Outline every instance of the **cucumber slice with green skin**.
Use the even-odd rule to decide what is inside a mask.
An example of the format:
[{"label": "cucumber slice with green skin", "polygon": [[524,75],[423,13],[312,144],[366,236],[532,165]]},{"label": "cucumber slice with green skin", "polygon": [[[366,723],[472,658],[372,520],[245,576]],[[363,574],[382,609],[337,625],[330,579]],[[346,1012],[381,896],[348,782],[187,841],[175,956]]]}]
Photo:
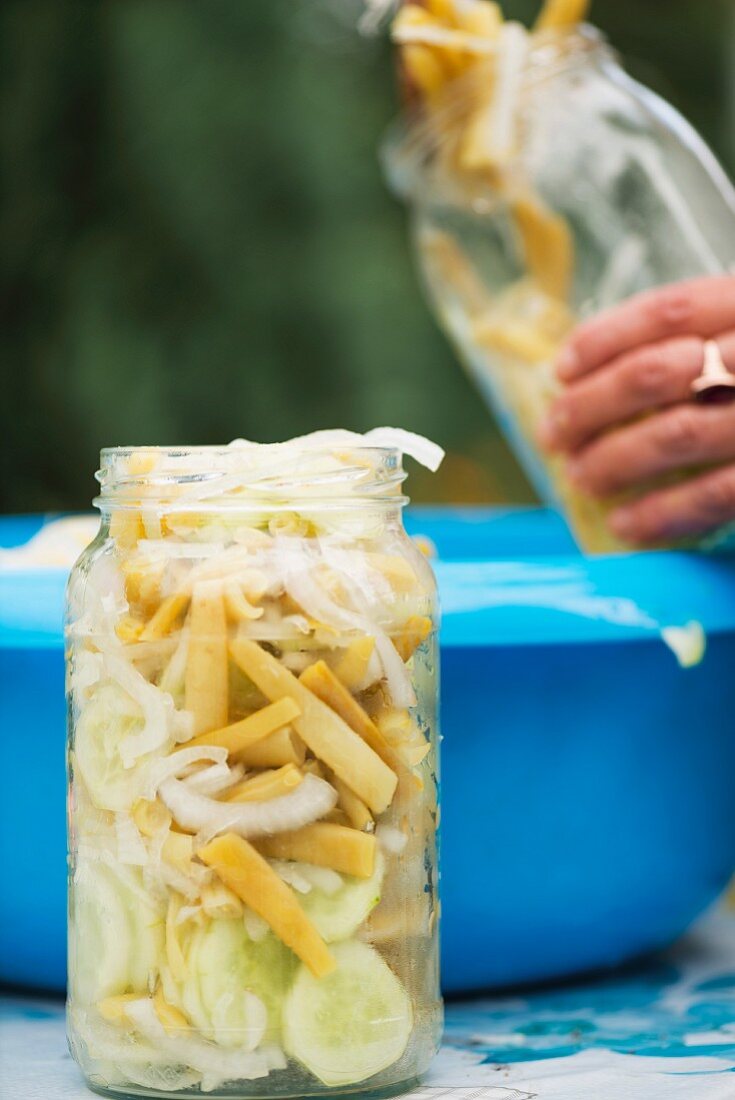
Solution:
[{"label": "cucumber slice with green skin", "polygon": [[285,1051],[328,1087],[344,1086],[361,1082],[387,1068],[398,1060],[406,1048],[412,1030],[412,1011],[409,997],[398,979],[375,949],[359,941],[352,940],[335,944],[331,949],[337,963],[336,970],[318,980],[302,965],[284,1005],[283,1030]]},{"label": "cucumber slice with green skin", "polygon": [[179,991],[179,1001],[183,1010],[204,1036],[224,1047],[254,1047],[263,1041],[271,1043],[279,1038],[282,1001],[297,965],[296,957],[271,933],[258,942],[250,939],[241,918],[215,918],[194,932],[188,944],[182,945],[188,974]]},{"label": "cucumber slice with green skin", "polygon": [[80,714],[76,728],[74,746],[74,761],[92,800],[99,809],[121,811],[129,809],[138,795],[140,774],[138,768],[125,769],[119,751],[120,745],[124,738],[141,730],[144,724],[139,708],[121,688],[111,683],[99,686]]},{"label": "cucumber slice with green skin", "polygon": [[91,1004],[106,997],[123,993],[128,989],[133,937],[128,906],[113,871],[102,863],[89,863],[80,867],[76,874],[72,919],[70,978],[74,991],[81,1004]]},{"label": "cucumber slice with green skin", "polygon": [[307,894],[298,896],[300,904],[327,944],[350,938],[367,917],[380,900],[385,863],[382,855],[378,850],[373,875],[368,879],[343,875],[343,886],[337,891],[330,895],[315,887]]}]

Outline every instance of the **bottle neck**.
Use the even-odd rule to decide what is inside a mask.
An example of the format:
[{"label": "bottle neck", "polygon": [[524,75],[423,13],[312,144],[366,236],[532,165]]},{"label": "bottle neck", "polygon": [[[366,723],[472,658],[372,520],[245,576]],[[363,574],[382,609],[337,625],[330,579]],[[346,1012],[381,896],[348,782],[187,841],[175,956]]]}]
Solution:
[{"label": "bottle neck", "polygon": [[[458,196],[463,196],[473,187],[474,173],[456,173],[453,158],[442,155],[455,142],[461,141],[467,127],[494,88],[493,66],[497,47],[493,47],[462,75],[451,81],[433,102],[429,111],[423,106],[409,112],[390,128],[382,148],[382,160],[391,187],[403,198],[420,204],[434,197],[433,187],[439,182],[443,197],[452,201],[452,189],[447,190],[447,163],[453,166],[449,175],[458,177],[460,185]],[[600,31],[584,24],[572,32],[549,32],[532,36],[534,41],[523,56],[516,106],[518,112],[538,95],[554,96],[553,82],[576,72],[602,68],[616,62],[616,55]],[[489,186],[487,176],[480,173],[478,179],[484,202],[490,191],[500,191],[500,179],[495,187]]]},{"label": "bottle neck", "polygon": [[172,516],[184,527],[261,527],[280,534],[309,534],[320,528],[350,530],[370,519],[382,527],[400,525],[401,509],[408,499],[400,492],[405,475],[398,449],[357,446],[302,446],[296,441],[286,444],[171,449],[159,448],[116,448],[103,451],[97,476],[102,489],[95,502],[106,520],[125,513],[141,515],[144,527],[165,531]]}]

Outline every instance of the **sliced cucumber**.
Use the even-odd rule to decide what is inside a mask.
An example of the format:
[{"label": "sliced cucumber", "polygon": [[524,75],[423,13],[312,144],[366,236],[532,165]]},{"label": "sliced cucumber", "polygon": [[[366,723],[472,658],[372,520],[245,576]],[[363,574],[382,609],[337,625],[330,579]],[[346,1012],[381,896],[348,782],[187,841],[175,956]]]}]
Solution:
[{"label": "sliced cucumber", "polygon": [[169,964],[168,941],[164,955],[166,961],[162,964],[160,972],[162,988],[166,1002],[179,1009],[184,1013],[194,1027],[200,1030],[206,1030],[210,1023],[202,1004],[200,986],[197,975],[197,960],[198,950],[202,940],[200,925],[186,921],[179,926],[175,927],[174,931],[183,960],[185,975],[176,974]]},{"label": "sliced cucumber", "polygon": [[300,904],[325,941],[330,943],[350,938],[380,900],[385,865],[383,855],[377,852],[374,873],[369,879],[343,875],[343,885],[337,892],[329,894],[314,886],[307,894],[298,896]]},{"label": "sliced cucumber", "polygon": [[88,863],[78,869],[75,879],[75,888],[70,930],[70,981],[75,994],[81,1004],[91,1004],[106,997],[123,993],[128,989],[133,937],[129,910],[113,871],[103,863]]},{"label": "sliced cucumber", "polygon": [[281,1005],[296,966],[296,957],[271,933],[257,942],[250,939],[241,918],[224,919],[218,918],[197,929],[183,947],[188,974],[178,992],[178,1002],[204,1036],[226,1047],[256,1047],[264,1037],[266,1042],[277,1041],[280,1035]]},{"label": "sliced cucumber", "polygon": [[132,953],[129,977],[131,992],[146,992],[153,987],[154,980],[158,973],[165,948],[165,913],[162,906],[145,890],[142,881],[142,873],[137,869],[127,869],[126,876],[121,885],[125,899],[128,905],[132,929]]},{"label": "sliced cucumber", "polygon": [[144,889],[140,870],[126,869],[124,877],[102,861],[82,864],[76,874],[72,921],[70,973],[74,988],[82,1003],[90,1004],[106,997],[126,992],[147,993],[158,968],[164,946],[164,924],[162,910]]},{"label": "sliced cucumber", "polygon": [[365,1080],[396,1062],[405,1050],[412,1029],[412,1012],[410,1000],[403,986],[378,953],[366,944],[354,940],[337,943],[330,949],[337,962],[336,970],[318,980],[302,965],[284,1005],[283,1018],[285,1050],[325,1085],[331,1087],[348,1085]]},{"label": "sliced cucumber", "polygon": [[98,808],[115,811],[128,810],[137,797],[139,785],[139,771],[135,768],[125,769],[119,751],[122,740],[130,734],[139,732],[144,724],[139,707],[118,685],[108,683],[99,687],[80,714],[75,733],[74,760],[92,800]]},{"label": "sliced cucumber", "polygon": [[203,1004],[198,973],[198,959],[199,951],[203,941],[203,931],[202,927],[196,927],[185,933],[179,940],[187,970],[187,977],[181,984],[180,990],[181,1006],[187,1017],[201,1032],[206,1033],[210,1026],[210,1021]]}]

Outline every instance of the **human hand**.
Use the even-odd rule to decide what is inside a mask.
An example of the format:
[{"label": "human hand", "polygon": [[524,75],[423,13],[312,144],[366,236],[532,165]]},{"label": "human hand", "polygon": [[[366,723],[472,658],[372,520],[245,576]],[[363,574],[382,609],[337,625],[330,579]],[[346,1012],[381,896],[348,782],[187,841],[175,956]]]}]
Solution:
[{"label": "human hand", "polygon": [[735,275],[702,278],[640,294],[578,326],[557,361],[557,374],[565,389],[553,404],[539,437],[544,448],[566,454],[569,478],[584,492],[603,498],[630,491],[664,475],[688,471],[683,480],[666,487],[654,489],[613,510],[608,521],[614,534],[631,544],[653,544],[710,532],[735,519],[735,404],[703,405],[693,400],[692,384],[702,372],[705,340],[715,339],[724,363],[735,375]]}]

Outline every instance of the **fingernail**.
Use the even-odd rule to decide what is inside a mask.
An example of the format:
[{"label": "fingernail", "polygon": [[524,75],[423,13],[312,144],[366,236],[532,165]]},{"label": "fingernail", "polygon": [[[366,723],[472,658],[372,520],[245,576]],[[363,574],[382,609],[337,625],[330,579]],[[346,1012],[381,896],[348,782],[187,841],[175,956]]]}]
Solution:
[{"label": "fingernail", "polygon": [[571,345],[567,345],[561,352],[556,361],[555,365],[557,377],[562,381],[567,381],[574,377],[578,371],[580,364],[579,356],[577,352]]},{"label": "fingernail", "polygon": [[609,526],[613,533],[623,540],[632,540],[636,533],[635,513],[629,507],[620,507],[613,512],[609,518]]}]

